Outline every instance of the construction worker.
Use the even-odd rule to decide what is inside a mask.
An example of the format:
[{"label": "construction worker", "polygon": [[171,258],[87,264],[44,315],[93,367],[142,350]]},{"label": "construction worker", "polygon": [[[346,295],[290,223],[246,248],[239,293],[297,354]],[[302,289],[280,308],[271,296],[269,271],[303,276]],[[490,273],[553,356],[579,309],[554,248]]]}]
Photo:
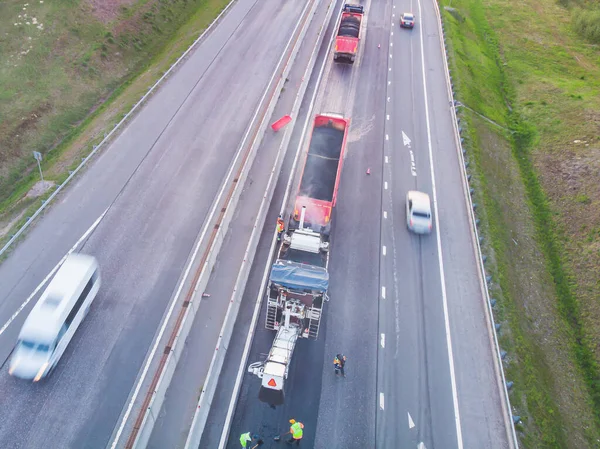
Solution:
[{"label": "construction worker", "polygon": [[243,433],[240,437],[240,443],[242,448],[248,448],[247,443],[249,443],[256,442],[257,444],[251,448],[251,449],[255,448],[263,443],[263,442],[257,434],[251,436],[251,432],[245,432],[247,433]]},{"label": "construction worker", "polygon": [[293,419],[290,419],[289,422],[291,425],[289,433],[291,434],[291,438],[286,442],[293,445],[294,441],[298,447],[303,436],[303,430],[304,426],[301,422],[297,422]]},{"label": "construction worker", "polygon": [[334,359],[333,363],[336,376],[341,372],[342,376],[347,377],[345,375],[344,368],[346,360],[346,356],[345,356],[341,354],[337,354]]},{"label": "construction worker", "polygon": [[277,237],[279,242],[281,240],[281,236],[283,233],[285,229],[285,225],[281,215],[279,215],[277,221]]}]

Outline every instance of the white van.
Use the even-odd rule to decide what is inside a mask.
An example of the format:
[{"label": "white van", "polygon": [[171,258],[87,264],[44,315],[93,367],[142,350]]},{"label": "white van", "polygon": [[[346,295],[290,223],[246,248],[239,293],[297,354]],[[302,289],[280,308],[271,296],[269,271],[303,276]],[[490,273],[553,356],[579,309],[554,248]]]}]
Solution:
[{"label": "white van", "polygon": [[31,311],[22,328],[10,364],[9,373],[14,376],[36,382],[48,375],[56,365],[81,322],[86,315],[100,287],[100,276],[97,262],[94,257],[74,253],[69,255],[36,304]]}]

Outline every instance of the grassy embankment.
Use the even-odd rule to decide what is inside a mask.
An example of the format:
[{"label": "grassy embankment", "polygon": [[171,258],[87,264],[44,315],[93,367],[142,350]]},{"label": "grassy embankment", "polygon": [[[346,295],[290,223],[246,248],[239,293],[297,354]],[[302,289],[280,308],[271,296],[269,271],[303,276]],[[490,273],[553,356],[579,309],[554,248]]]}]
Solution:
[{"label": "grassy embankment", "polygon": [[45,179],[60,184],[103,137],[111,129],[226,6],[230,0],[118,0],[107,2],[96,0],[73,0],[19,1],[9,0],[0,3],[0,29],[4,30],[0,41],[0,247],[50,193],[37,198],[26,195],[39,179],[39,174],[31,151],[39,151],[45,156],[42,165]]},{"label": "grassy embankment", "polygon": [[516,382],[510,394],[514,414],[522,416],[522,424],[517,426],[522,448],[600,448],[600,382],[598,364],[600,357],[600,286],[598,271],[600,263],[600,49],[589,40],[600,39],[600,13],[583,12],[566,3],[560,4],[552,0],[525,0],[517,3],[504,0],[442,0],[442,5],[455,7],[456,12],[443,11],[454,82],[459,100],[466,106],[459,109],[466,131],[465,145],[476,188],[476,200],[485,207],[479,210],[488,255],[488,268],[494,275],[492,290],[497,302],[495,312],[503,325],[500,336],[501,347],[508,353],[504,363],[508,380]]}]

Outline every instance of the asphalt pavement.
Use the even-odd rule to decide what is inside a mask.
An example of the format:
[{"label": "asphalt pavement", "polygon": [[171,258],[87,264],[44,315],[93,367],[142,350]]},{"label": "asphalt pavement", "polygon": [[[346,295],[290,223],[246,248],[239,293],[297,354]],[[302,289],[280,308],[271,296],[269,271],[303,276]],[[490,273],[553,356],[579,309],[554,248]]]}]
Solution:
[{"label": "asphalt pavement", "polygon": [[[385,290],[385,296],[380,292],[377,447],[416,447],[420,442],[427,448],[509,448],[501,401],[501,390],[497,380],[494,364],[495,355],[485,313],[485,302],[477,269],[475,248],[469,224],[460,165],[454,139],[436,16],[432,0],[393,1],[389,44],[386,49],[389,57],[384,156],[383,214],[381,248],[381,288]],[[406,227],[405,197],[407,190],[421,190],[437,201],[432,235],[414,236]],[[399,16],[406,11],[416,13],[417,23],[414,29],[400,29]]]},{"label": "asphalt pavement", "polygon": [[[88,315],[51,377],[35,385],[8,376],[6,362],[0,373],[0,391],[5,403],[0,416],[0,446],[10,448],[48,447],[99,448],[106,446],[191,250],[283,49],[303,5],[266,0],[258,4],[252,0],[239,0],[226,16],[149,101],[124,130],[54,205],[0,267],[0,316],[2,323],[7,321],[66,252],[108,207],[108,212],[96,229],[78,250],[95,256],[99,261],[104,283]],[[0,335],[1,355],[4,361],[10,353],[21,325],[34,302],[35,297]]]}]

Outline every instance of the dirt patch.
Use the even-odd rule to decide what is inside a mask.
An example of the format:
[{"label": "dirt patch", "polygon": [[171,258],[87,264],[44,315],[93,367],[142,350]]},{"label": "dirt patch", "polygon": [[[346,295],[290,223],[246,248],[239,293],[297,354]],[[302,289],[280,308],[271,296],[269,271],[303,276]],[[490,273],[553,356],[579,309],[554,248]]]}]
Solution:
[{"label": "dirt patch", "polygon": [[52,181],[39,181],[30,189],[26,195],[27,198],[36,198],[41,196],[45,193],[56,184]]},{"label": "dirt patch", "polygon": [[124,10],[124,9],[133,4],[137,0],[87,0],[93,14],[97,19],[104,23],[109,23],[116,19]]}]

